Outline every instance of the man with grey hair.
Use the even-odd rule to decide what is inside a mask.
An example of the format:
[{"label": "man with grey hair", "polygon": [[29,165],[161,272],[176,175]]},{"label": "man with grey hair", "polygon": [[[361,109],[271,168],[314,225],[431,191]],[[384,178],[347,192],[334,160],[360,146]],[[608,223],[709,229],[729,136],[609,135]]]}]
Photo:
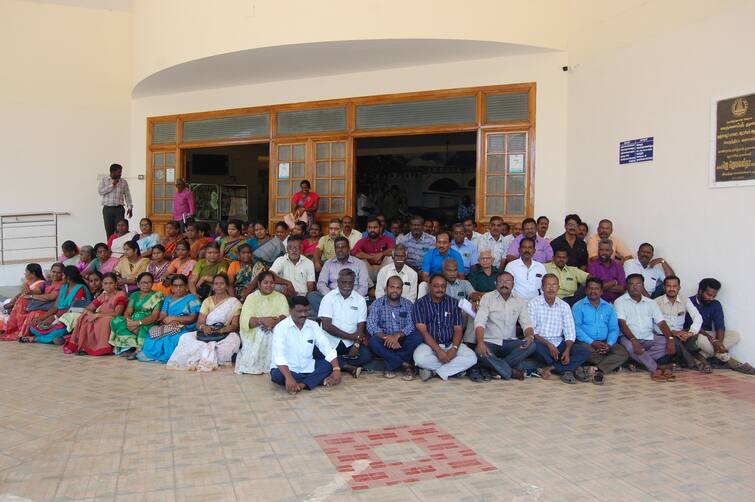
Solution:
[{"label": "man with grey hair", "polygon": [[397,244],[392,251],[393,262],[389,263],[382,267],[378,273],[375,283],[375,298],[378,299],[385,295],[385,289],[389,278],[395,276],[400,277],[403,284],[402,297],[413,303],[417,298],[418,276],[417,272],[407,265],[408,250],[404,244]]}]

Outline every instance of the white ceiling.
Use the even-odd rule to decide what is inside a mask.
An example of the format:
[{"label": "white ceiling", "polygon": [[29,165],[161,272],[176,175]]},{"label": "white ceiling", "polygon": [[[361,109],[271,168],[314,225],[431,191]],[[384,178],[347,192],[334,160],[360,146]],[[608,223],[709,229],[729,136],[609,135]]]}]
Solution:
[{"label": "white ceiling", "polygon": [[177,65],[147,77],[135,86],[132,96],[139,97],[258,83],[301,79],[314,77],[461,61],[527,54],[547,51],[541,48],[504,43],[460,40],[392,39],[329,42],[280,46],[247,50],[204,58]]}]

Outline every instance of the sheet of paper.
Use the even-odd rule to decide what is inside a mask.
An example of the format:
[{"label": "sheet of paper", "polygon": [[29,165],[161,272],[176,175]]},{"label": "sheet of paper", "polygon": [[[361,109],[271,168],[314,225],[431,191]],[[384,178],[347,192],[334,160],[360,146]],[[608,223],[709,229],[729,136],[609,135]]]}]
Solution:
[{"label": "sheet of paper", "polygon": [[470,317],[475,318],[476,314],[471,303],[466,299],[461,299],[459,302],[459,307],[463,312],[467,313]]}]

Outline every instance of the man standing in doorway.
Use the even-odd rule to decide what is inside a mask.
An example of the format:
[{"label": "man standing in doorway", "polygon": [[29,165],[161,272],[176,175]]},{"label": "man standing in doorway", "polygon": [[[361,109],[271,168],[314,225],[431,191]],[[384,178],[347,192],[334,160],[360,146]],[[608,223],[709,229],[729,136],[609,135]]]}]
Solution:
[{"label": "man standing in doorway", "polygon": [[107,237],[115,233],[117,221],[123,219],[126,214],[130,219],[133,214],[133,205],[129,187],[127,181],[122,178],[122,166],[119,164],[112,164],[109,169],[110,177],[101,179],[98,189],[98,193],[102,197],[101,202],[103,208],[102,212]]},{"label": "man standing in doorway", "polygon": [[187,186],[184,180],[180,178],[175,181],[176,191],[174,198],[172,216],[173,220],[180,223],[182,231],[188,219],[194,217],[196,211],[194,194]]}]

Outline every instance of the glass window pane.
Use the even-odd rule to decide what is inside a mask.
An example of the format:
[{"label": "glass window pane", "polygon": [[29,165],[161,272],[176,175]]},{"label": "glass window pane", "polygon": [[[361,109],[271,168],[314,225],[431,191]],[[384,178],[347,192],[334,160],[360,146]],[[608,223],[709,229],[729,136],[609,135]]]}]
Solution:
[{"label": "glass window pane", "polygon": [[276,212],[279,214],[286,214],[289,212],[290,208],[290,203],[288,198],[277,198],[276,207]]},{"label": "glass window pane", "polygon": [[156,183],[154,184],[153,185],[153,196],[156,197],[163,197],[165,193],[165,185]]},{"label": "glass window pane", "polygon": [[330,157],[330,143],[318,143],[316,146],[316,160],[329,159]]},{"label": "glass window pane", "polygon": [[345,195],[345,180],[333,179],[331,184],[332,190],[332,194],[335,195]]},{"label": "glass window pane", "polygon": [[289,145],[280,145],[278,148],[278,160],[285,161],[291,160],[291,146]]},{"label": "glass window pane", "polygon": [[525,176],[508,176],[507,194],[523,194],[525,189]]},{"label": "glass window pane", "polygon": [[297,179],[301,179],[305,177],[305,163],[292,163],[290,177]]},{"label": "glass window pane", "polygon": [[505,155],[487,155],[488,163],[487,169],[489,173],[505,173]]},{"label": "glass window pane", "polygon": [[487,176],[487,193],[492,194],[505,194],[505,176]]},{"label": "glass window pane", "polygon": [[524,152],[526,148],[526,134],[522,133],[517,133],[513,134],[508,134],[508,153],[520,152]]},{"label": "glass window pane", "polygon": [[175,165],[175,153],[171,152],[166,154],[165,162],[166,166],[167,167],[174,167]]},{"label": "glass window pane", "polygon": [[297,144],[293,146],[293,160],[298,161],[303,161],[305,158],[305,145],[303,144]]},{"label": "glass window pane", "polygon": [[163,153],[155,153],[153,159],[153,167],[163,167],[164,165],[165,154]]},{"label": "glass window pane", "polygon": [[155,199],[153,202],[153,209],[154,213],[163,213],[165,212],[165,208],[164,201],[163,199]]},{"label": "glass window pane", "polygon": [[328,212],[330,211],[329,200],[328,198],[321,198],[319,201],[318,211],[324,212]]},{"label": "glass window pane", "polygon": [[344,213],[345,211],[345,199],[343,198],[332,198],[331,201],[331,212],[336,213]]},{"label": "glass window pane", "polygon": [[165,170],[163,169],[154,169],[154,181],[158,183],[163,183],[165,179]]},{"label": "glass window pane", "polygon": [[487,152],[492,153],[502,153],[504,150],[504,142],[505,136],[502,134],[492,134],[488,136],[488,141]]},{"label": "glass window pane", "polygon": [[499,196],[486,196],[486,212],[491,215],[503,215],[503,197]]},{"label": "glass window pane", "polygon": [[174,184],[169,184],[167,185],[166,186],[166,195],[171,197],[175,195],[176,189]]},{"label": "glass window pane", "polygon": [[512,196],[506,198],[506,215],[519,215],[524,213],[524,196]]},{"label": "glass window pane", "polygon": [[172,213],[173,207],[173,199],[166,199],[165,202],[165,209],[166,213]]},{"label": "glass window pane", "polygon": [[331,175],[334,177],[343,177],[345,174],[345,161],[333,161],[331,165],[331,169],[332,171]]},{"label": "glass window pane", "polygon": [[315,191],[318,195],[323,196],[330,194],[329,185],[329,179],[323,179],[325,180],[317,179],[315,185]]},{"label": "glass window pane", "polygon": [[341,159],[345,158],[345,149],[346,145],[345,142],[337,142],[332,144],[332,150],[331,157]]},{"label": "glass window pane", "polygon": [[316,175],[318,177],[329,177],[330,175],[330,163],[326,161],[327,162],[317,162]]},{"label": "glass window pane", "polygon": [[291,186],[290,182],[286,180],[287,181],[278,181],[277,184],[277,194],[280,196],[286,196],[291,195],[291,191],[290,190]]}]

